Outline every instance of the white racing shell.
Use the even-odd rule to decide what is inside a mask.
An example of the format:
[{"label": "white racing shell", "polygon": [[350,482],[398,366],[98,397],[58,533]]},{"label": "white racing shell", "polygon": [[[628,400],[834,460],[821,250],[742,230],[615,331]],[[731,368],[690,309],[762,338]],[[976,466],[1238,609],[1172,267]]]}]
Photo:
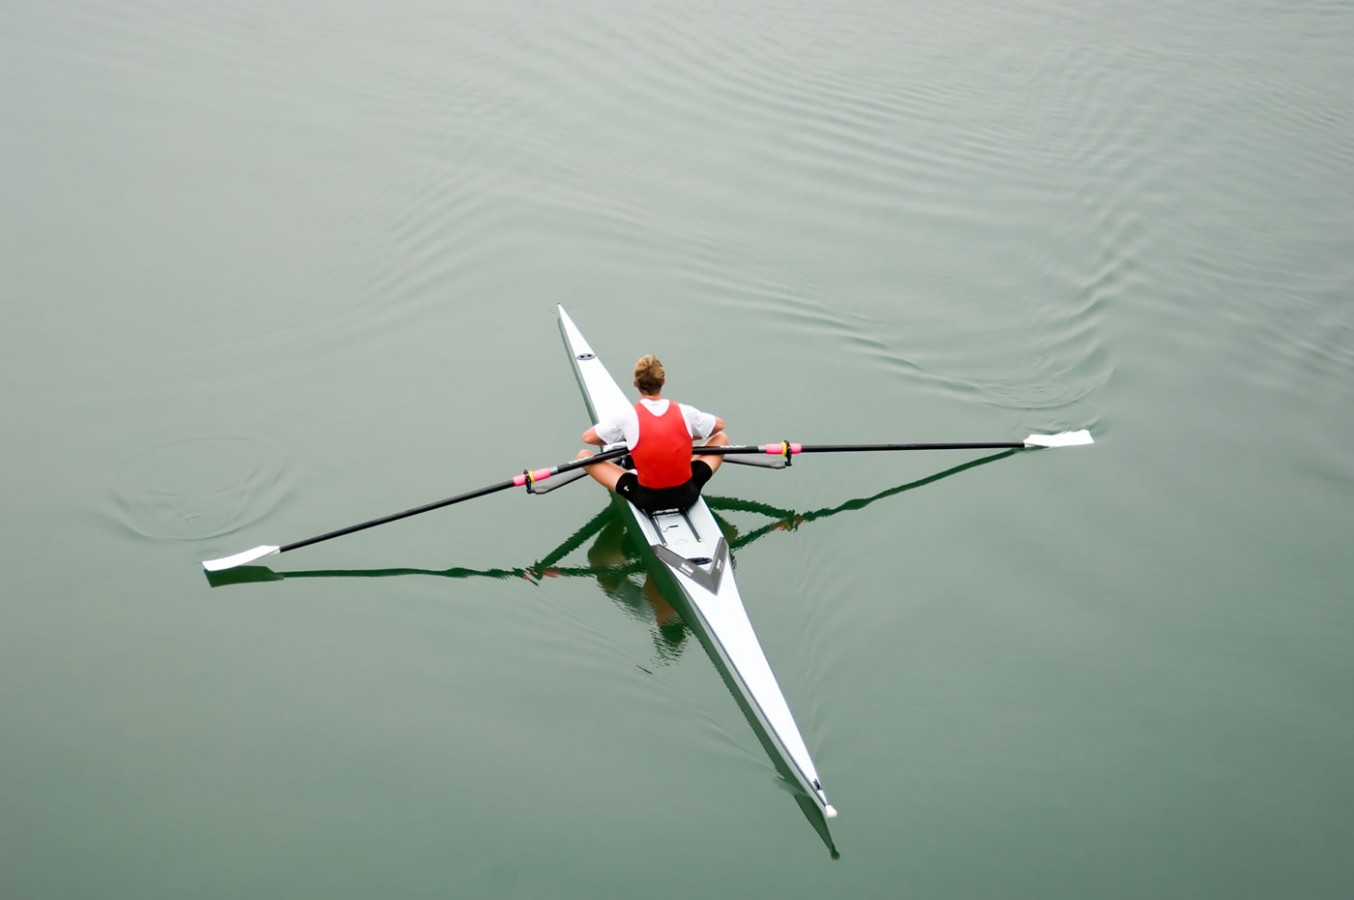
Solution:
[{"label": "white racing shell", "polygon": [[[812,799],[828,819],[837,815],[821,786],[812,759],[746,613],[728,560],[728,547],[703,497],[687,511],[648,515],[626,502],[631,522],[659,563],[670,571],[700,621],[748,710],[757,718],[771,746],[808,797]],[[619,414],[632,405],[561,305],[558,310],[561,329],[594,424]]]}]

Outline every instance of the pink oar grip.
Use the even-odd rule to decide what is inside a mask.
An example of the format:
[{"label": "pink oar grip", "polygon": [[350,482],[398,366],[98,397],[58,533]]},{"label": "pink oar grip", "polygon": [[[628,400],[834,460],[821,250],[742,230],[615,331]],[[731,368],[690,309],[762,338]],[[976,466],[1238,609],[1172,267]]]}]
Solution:
[{"label": "pink oar grip", "polygon": [[547,467],[535,470],[515,476],[512,483],[516,486],[520,486],[524,485],[529,481],[534,482],[538,482],[550,477],[554,473],[552,468]]}]

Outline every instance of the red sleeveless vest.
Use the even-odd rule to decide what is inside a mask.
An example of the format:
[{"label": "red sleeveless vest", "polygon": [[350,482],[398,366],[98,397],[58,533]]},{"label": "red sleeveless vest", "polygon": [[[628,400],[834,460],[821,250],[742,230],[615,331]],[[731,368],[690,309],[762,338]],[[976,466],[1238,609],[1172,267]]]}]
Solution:
[{"label": "red sleeveless vest", "polygon": [[631,451],[640,483],[645,487],[657,489],[678,486],[690,480],[693,442],[678,404],[670,400],[666,412],[660,416],[653,414],[642,402],[634,404],[639,423],[639,437]]}]

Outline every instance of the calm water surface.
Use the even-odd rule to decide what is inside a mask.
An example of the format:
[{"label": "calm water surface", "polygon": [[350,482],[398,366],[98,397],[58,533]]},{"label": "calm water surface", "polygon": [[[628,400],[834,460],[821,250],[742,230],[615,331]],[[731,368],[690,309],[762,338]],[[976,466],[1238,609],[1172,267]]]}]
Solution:
[{"label": "calm water surface", "polygon": [[[1354,891],[1354,655],[1354,458],[1354,111],[1354,9],[1349,2],[925,3],[74,3],[8,2],[0,12],[0,240],[0,404],[5,440],[0,590],[0,889],[6,897],[1347,897]],[[271,559],[267,580],[211,586],[199,559],[318,533],[571,458],[587,421],[555,329],[554,304],[565,303],[616,374],[645,351],[668,363],[670,394],[723,415],[737,441],[988,441],[1087,426],[1096,447],[990,458],[973,452],[806,458],[783,473],[726,467],[708,491],[739,542],[735,562],[747,606],[840,814],[825,845],[785,788],[702,647],[632,565],[603,495],[587,482],[541,498],[507,493]]]}]

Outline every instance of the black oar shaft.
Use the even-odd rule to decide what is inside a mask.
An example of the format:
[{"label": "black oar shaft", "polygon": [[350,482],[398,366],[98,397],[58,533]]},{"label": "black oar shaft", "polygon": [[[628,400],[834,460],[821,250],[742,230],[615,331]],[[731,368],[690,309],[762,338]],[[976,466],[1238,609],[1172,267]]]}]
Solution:
[{"label": "black oar shaft", "polygon": [[1024,443],[1002,442],[970,442],[968,443],[925,443],[903,444],[845,444],[801,445],[800,452],[854,452],[887,451],[987,449],[1003,449],[1024,448]]},{"label": "black oar shaft", "polygon": [[[291,543],[278,548],[278,552],[286,552],[402,519],[519,486],[525,484],[521,475],[511,479],[444,499]],[[574,460],[546,469],[537,469],[529,475],[537,480],[587,466],[600,461],[618,458],[628,452],[624,447],[579,460]]]},{"label": "black oar shaft", "polygon": [[500,483],[471,491],[452,497],[392,514],[285,545],[279,548],[279,552],[285,552],[307,546],[437,509],[514,487],[517,483],[511,479]]},{"label": "black oar shaft", "polygon": [[[833,452],[913,451],[926,450],[951,450],[1020,449],[1026,446],[1021,442],[967,442],[963,443],[861,444],[790,444],[788,449],[792,453]],[[784,452],[781,444],[751,445],[705,446],[693,448],[696,454],[759,454],[778,455]]]}]

